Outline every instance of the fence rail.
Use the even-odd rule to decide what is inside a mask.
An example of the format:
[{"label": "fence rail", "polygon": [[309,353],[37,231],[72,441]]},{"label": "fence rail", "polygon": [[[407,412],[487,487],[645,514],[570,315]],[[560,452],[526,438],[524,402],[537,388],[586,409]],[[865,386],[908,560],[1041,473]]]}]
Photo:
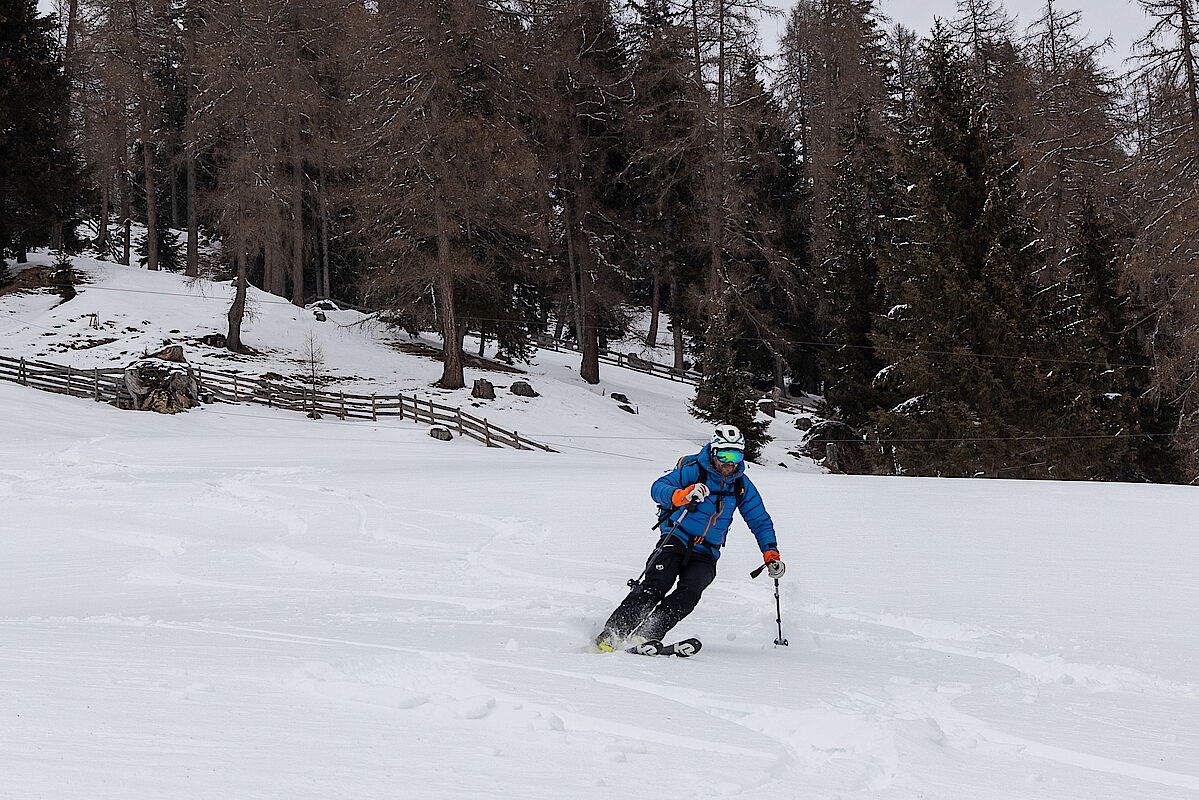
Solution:
[{"label": "fence rail", "polygon": [[[557,452],[548,446],[496,425],[459,408],[444,405],[412,395],[367,395],[341,392],[331,393],[299,385],[196,367],[195,372],[201,396],[232,403],[246,402],[308,413],[336,416],[342,419],[376,420],[388,417],[411,418],[413,422],[442,426],[491,447]],[[78,397],[89,397],[98,402],[118,402],[131,399],[124,381],[124,370],[120,368],[79,369],[36,360],[16,359],[0,355],[0,379],[46,391]]]},{"label": "fence rail", "polygon": [[[674,381],[698,386],[701,376],[693,371],[681,370],[646,360],[632,354],[623,354],[605,350],[601,350],[598,357],[601,362],[638,371]],[[580,350],[577,344],[556,339],[544,334],[536,334],[533,340],[539,348],[557,351],[566,350],[576,352]]]}]

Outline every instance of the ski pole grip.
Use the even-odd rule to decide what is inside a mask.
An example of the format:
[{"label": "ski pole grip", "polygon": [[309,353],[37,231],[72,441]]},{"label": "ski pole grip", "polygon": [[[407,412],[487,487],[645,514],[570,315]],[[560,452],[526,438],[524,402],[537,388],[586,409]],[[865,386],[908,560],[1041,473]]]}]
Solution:
[{"label": "ski pole grip", "polygon": [[755,579],[757,577],[765,570],[767,565],[763,564],[754,570],[750,573],[751,579]]}]

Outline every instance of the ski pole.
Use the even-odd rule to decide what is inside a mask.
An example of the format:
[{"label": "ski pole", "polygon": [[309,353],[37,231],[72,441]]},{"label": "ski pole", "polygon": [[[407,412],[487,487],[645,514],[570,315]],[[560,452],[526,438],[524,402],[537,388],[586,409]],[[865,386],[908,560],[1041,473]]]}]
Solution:
[{"label": "ski pole", "polygon": [[653,564],[661,553],[664,544],[672,533],[677,530],[683,519],[685,519],[689,512],[693,510],[693,504],[688,504],[673,525],[671,531],[664,533],[659,541],[659,545],[647,563],[641,574],[637,578],[628,580],[627,584],[630,588],[635,589],[639,586],[641,581],[646,575]]},{"label": "ski pole", "polygon": [[[776,620],[778,627],[778,636],[774,641],[775,646],[788,646],[789,644],[782,634],[781,623],[781,605],[779,585],[779,580],[775,578],[774,583],[775,590],[774,595],[776,602]],[[751,579],[758,577],[767,566],[765,564],[750,572]]]},{"label": "ski pole", "polygon": [[776,602],[776,620],[778,627],[778,638],[775,639],[774,644],[777,646],[788,646],[788,641],[782,636],[781,621],[781,606],[779,588],[779,580],[775,577],[774,582],[775,590],[774,594]]}]

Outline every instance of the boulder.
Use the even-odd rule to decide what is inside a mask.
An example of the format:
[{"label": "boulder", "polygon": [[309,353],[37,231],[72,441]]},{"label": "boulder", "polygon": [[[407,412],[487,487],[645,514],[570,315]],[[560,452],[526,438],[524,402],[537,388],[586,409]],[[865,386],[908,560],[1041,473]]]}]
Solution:
[{"label": "boulder", "polygon": [[159,352],[148,356],[151,358],[177,363],[187,364],[182,346],[178,345],[169,345]]},{"label": "boulder", "polygon": [[516,381],[511,384],[510,389],[511,393],[519,396],[528,397],[535,397],[540,396],[527,381]]},{"label": "boulder", "polygon": [[823,421],[813,426],[806,435],[800,449],[802,454],[818,461],[832,472],[840,474],[871,474],[871,463],[861,434],[846,424],[835,421]]},{"label": "boulder", "polygon": [[809,431],[813,426],[813,421],[808,417],[801,417],[794,418],[793,424],[799,431]]},{"label": "boulder", "polygon": [[151,410],[160,413],[175,413],[200,405],[199,388],[193,370],[182,358],[182,348],[175,346],[163,351],[158,355],[166,357],[149,357],[140,359],[127,367],[124,373],[125,386],[132,398],[133,407],[140,410]]},{"label": "boulder", "polygon": [[495,392],[493,384],[489,381],[485,379],[475,379],[472,391],[472,397],[482,399],[491,400],[495,400]]},{"label": "boulder", "polygon": [[757,402],[757,406],[760,412],[761,412],[772,418],[775,418],[776,409],[776,405],[773,400],[767,399],[762,399]]},{"label": "boulder", "polygon": [[651,370],[654,364],[634,354],[630,353],[625,356],[625,360],[629,367],[641,370]]},{"label": "boulder", "polygon": [[638,411],[632,407],[626,404],[620,404],[618,408],[631,414],[638,414]]},{"label": "boulder", "polygon": [[440,426],[432,426],[429,431],[429,435],[433,438],[443,441],[451,441],[453,437],[452,433],[447,428]]},{"label": "boulder", "polygon": [[613,400],[622,403],[631,403],[628,397],[622,393],[613,392],[610,396]]}]

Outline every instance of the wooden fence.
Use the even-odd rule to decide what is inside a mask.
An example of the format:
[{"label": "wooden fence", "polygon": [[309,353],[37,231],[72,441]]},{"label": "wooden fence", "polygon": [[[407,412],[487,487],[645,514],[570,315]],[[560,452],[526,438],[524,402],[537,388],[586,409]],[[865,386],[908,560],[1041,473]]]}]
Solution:
[{"label": "wooden fence", "polygon": [[[701,378],[699,373],[689,370],[681,370],[646,360],[632,354],[624,354],[601,349],[598,357],[600,362],[635,370],[658,377],[698,386]],[[566,351],[581,352],[578,343],[557,339],[550,335],[533,332],[532,338],[535,345],[540,348],[556,351]],[[368,314],[378,313],[378,310],[335,299],[327,298],[327,300],[341,307],[355,310]],[[306,305],[319,299],[313,296],[306,301]]]},{"label": "wooden fence", "polygon": [[[491,447],[505,447],[523,450],[539,449],[548,452],[557,452],[548,446],[493,424],[459,408],[447,406],[412,395],[365,395],[341,392],[331,393],[299,385],[195,367],[201,397],[235,403],[246,402],[297,411],[335,416],[341,419],[362,419],[375,421],[386,417],[411,418],[414,422],[440,425]],[[16,359],[0,356],[0,379],[42,390],[78,397],[88,397],[100,403],[131,399],[124,381],[124,368],[111,368],[83,370],[36,360]]]},{"label": "wooden fence", "polygon": [[[598,358],[602,362],[634,370],[674,381],[697,385],[701,377],[698,373],[687,370],[680,370],[643,359],[632,354],[625,354],[601,350]],[[538,347],[555,351],[567,350],[575,352],[580,352],[576,343],[559,340],[547,335],[534,335],[534,341]]]}]

